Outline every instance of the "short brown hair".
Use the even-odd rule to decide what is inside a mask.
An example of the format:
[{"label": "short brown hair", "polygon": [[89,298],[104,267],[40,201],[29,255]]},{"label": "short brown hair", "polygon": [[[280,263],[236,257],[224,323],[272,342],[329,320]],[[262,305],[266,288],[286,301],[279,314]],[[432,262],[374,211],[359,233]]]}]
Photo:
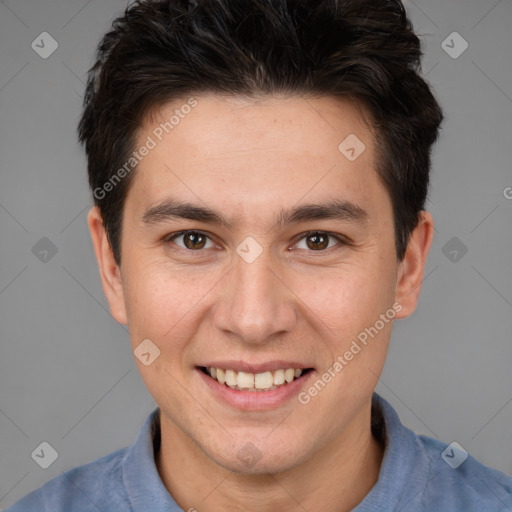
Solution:
[{"label": "short brown hair", "polygon": [[361,101],[371,113],[375,124],[378,155],[377,169],[393,204],[397,258],[403,258],[410,233],[417,225],[419,212],[424,209],[429,183],[431,147],[436,140],[443,117],[441,109],[424,79],[419,75],[421,56],[420,42],[400,0],[139,0],[127,7],[123,16],[117,18],[98,46],[97,59],[89,73],[84,102],[84,110],[78,129],[80,142],[84,143],[88,161],[89,183],[102,216],[115,259],[120,264],[120,246],[123,206],[134,172],[130,173],[99,197],[97,193],[125,163],[134,149],[135,135],[148,111],[178,97],[205,92],[239,95],[268,94],[351,96]]}]

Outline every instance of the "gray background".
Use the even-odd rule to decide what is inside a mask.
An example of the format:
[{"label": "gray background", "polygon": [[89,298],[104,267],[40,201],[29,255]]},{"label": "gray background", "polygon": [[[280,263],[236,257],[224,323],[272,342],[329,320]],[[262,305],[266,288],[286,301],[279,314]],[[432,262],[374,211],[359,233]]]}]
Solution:
[{"label": "gray background", "polygon": [[[111,318],[101,287],[86,220],[91,201],[87,186],[85,158],[76,141],[75,128],[79,116],[86,69],[90,67],[97,42],[126,4],[125,0],[1,0],[0,5],[0,330],[0,507],[4,508],[58,474],[132,443],[145,418],[155,406],[135,367],[126,329]],[[415,431],[449,442],[456,441],[479,460],[512,475],[512,371],[512,256],[512,170],[512,2],[508,0],[406,0],[406,6],[425,48],[424,71],[447,115],[441,139],[433,154],[433,172],[429,208],[436,222],[436,235],[428,262],[419,308],[411,318],[396,323],[388,359],[377,390],[397,408],[403,422]],[[30,454],[44,440],[58,451],[58,458],[46,471],[37,465]],[[43,31],[49,32],[60,46],[49,58],[43,60],[30,45]],[[455,60],[441,47],[444,40],[455,30],[469,43],[469,48]],[[58,253],[44,255],[36,244],[43,236],[53,241]],[[458,38],[447,39],[454,52],[461,48]]]}]

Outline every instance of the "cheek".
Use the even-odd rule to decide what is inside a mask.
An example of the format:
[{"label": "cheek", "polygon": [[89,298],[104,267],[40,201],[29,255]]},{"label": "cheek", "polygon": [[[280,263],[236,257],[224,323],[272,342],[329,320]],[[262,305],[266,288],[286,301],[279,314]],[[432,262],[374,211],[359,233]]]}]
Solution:
[{"label": "cheek", "polygon": [[[329,273],[310,281],[304,280],[297,284],[297,295],[304,297],[307,305],[303,310],[314,329],[319,350],[325,353],[327,357],[322,358],[323,367],[319,369],[319,383],[313,383],[306,391],[306,398],[312,400],[311,408],[320,415],[332,408],[332,403],[345,403],[345,407],[349,410],[368,397],[375,387],[385,361],[392,328],[392,321],[395,316],[392,272],[384,273],[371,272],[369,266],[353,267]],[[333,423],[332,428],[337,429],[340,425]],[[316,401],[315,395],[322,396]]]},{"label": "cheek", "polygon": [[133,351],[142,340],[149,338],[160,348],[161,355],[156,361],[156,367],[163,366],[177,373],[193,359],[191,355],[197,349],[195,341],[199,332],[208,330],[208,310],[211,305],[212,297],[216,295],[222,286],[225,273],[204,268],[193,270],[170,266],[168,262],[157,259],[132,266],[124,287],[125,291],[131,343]]},{"label": "cheek", "polygon": [[137,268],[130,274],[131,278],[125,285],[125,293],[129,320],[132,337],[152,337],[163,342],[173,331],[173,338],[179,339],[179,332],[192,325],[194,314],[194,305],[198,303],[210,287],[207,279],[196,278],[174,269],[172,272],[158,264],[151,264],[141,268]]},{"label": "cheek", "polygon": [[326,272],[317,272],[314,277],[298,279],[293,287],[297,291],[297,295],[303,299],[305,306],[302,310],[311,317],[311,321],[317,326],[321,320],[322,331],[330,340],[337,339],[342,340],[355,335],[362,329],[373,323],[392,306],[394,295],[394,281],[390,272],[372,270],[371,266],[362,264],[347,266]]},{"label": "cheek", "polygon": [[202,298],[211,286],[204,280],[186,278],[183,272],[164,270],[161,264],[145,264],[133,270],[125,285],[125,290],[132,350],[136,349],[143,340],[150,339],[160,350],[159,356],[148,366],[136,362],[142,378],[146,386],[158,404],[166,404],[178,412],[187,408],[181,397],[180,386],[176,386],[176,381],[182,381],[185,377],[183,373],[184,361],[188,360],[192,346],[190,342],[198,328],[200,321],[198,314]]}]

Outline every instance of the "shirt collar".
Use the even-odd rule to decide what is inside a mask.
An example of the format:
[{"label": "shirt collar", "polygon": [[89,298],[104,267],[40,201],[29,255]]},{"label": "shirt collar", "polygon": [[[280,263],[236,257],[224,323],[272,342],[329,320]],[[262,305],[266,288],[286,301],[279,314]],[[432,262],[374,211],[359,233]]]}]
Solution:
[{"label": "shirt collar", "polygon": [[[380,512],[396,510],[405,505],[406,496],[415,496],[422,491],[421,476],[427,468],[421,466],[429,459],[418,456],[420,448],[416,434],[402,425],[397,414],[391,405],[375,392],[372,397],[372,430],[375,436],[381,438],[385,446],[383,459],[378,480],[371,490],[353,512]],[[142,427],[134,443],[129,449],[123,461],[123,482],[130,502],[134,512],[180,512],[181,510],[167,490],[160,477],[156,466],[154,454],[160,444],[160,411],[157,407],[148,417]]]},{"label": "shirt collar", "polygon": [[385,447],[378,480],[360,504],[352,512],[379,512],[405,510],[409,501],[419,496],[423,491],[426,484],[424,476],[430,472],[429,460],[425,453],[421,453],[423,449],[416,434],[402,424],[394,408],[378,394],[374,393],[372,399],[372,428],[374,435],[380,431]]},{"label": "shirt collar", "polygon": [[160,439],[160,411],[157,407],[148,417],[142,427],[134,443],[130,448],[123,462],[123,481],[133,512],[146,512],[150,510],[154,512],[181,512],[181,508],[176,503],[163,484],[157,469],[154,456],[155,447],[159,447]]}]

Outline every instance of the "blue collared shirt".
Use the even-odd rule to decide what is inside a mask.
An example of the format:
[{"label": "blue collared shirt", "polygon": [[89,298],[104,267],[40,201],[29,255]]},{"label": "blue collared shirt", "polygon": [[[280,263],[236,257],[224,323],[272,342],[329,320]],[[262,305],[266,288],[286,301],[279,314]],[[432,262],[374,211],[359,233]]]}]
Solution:
[{"label": "blue collared shirt", "polygon": [[[437,440],[415,433],[402,425],[393,407],[374,392],[372,407],[372,430],[385,441],[385,452],[377,483],[353,512],[512,512],[512,477],[484,465],[454,445],[448,445]],[[182,511],[166,489],[158,473],[154,458],[154,446],[159,444],[159,412],[158,407],[149,415],[132,446],[117,451],[88,464],[73,469],[55,478],[15,503],[6,512],[177,512]]]}]

